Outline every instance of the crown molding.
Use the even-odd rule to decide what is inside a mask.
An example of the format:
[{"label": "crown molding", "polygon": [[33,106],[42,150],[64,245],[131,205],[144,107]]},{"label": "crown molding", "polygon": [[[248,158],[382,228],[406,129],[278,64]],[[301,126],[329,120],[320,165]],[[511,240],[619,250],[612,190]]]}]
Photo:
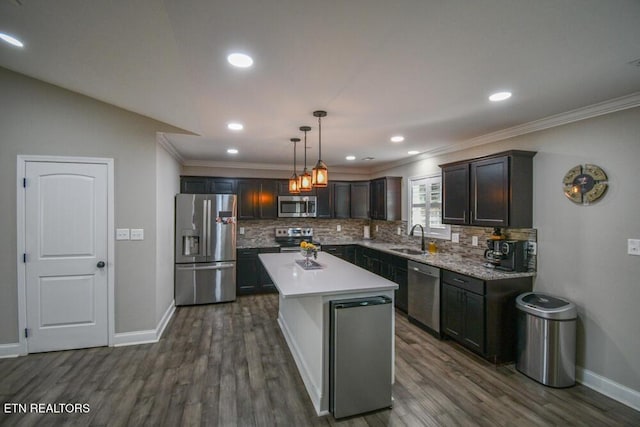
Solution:
[{"label": "crown molding", "polygon": [[640,106],[640,91],[631,94],[554,115],[534,121],[497,131],[453,144],[440,146],[411,157],[381,165],[373,169],[374,172],[379,172],[441,155],[459,151],[470,148],[503,140],[543,130],[624,110]]},{"label": "crown molding", "polygon": [[[229,169],[247,169],[266,170],[287,171],[291,171],[291,164],[275,164],[259,163],[237,162],[207,161],[208,160],[186,160],[181,163],[186,167],[226,168]],[[343,167],[329,166],[330,172],[334,172],[348,174],[366,174],[370,172],[370,170],[366,169],[347,168]]]},{"label": "crown molding", "polygon": [[158,131],[156,138],[157,143],[165,149],[178,163],[183,164],[185,160],[175,148],[171,143],[164,133]]}]

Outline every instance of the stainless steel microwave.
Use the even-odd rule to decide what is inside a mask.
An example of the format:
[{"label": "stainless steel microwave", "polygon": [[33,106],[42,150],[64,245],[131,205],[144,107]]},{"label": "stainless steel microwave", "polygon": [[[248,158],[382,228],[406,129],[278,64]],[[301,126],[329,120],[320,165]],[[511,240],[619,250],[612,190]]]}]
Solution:
[{"label": "stainless steel microwave", "polygon": [[278,217],[316,217],[317,213],[317,196],[278,196]]}]

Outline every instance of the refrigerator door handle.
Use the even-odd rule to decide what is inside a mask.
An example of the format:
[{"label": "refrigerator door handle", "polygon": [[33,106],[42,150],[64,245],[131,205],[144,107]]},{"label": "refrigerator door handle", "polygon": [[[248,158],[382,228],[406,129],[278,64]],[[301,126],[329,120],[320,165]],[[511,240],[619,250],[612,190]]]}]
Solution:
[{"label": "refrigerator door handle", "polygon": [[210,199],[206,201],[207,209],[207,237],[206,256],[211,258],[212,254],[211,242],[212,238],[211,225],[211,201]]},{"label": "refrigerator door handle", "polygon": [[207,225],[207,200],[203,200],[202,206],[203,210],[202,221],[202,236],[203,240],[202,245],[202,255],[206,257],[208,254],[209,235]]},{"label": "refrigerator door handle", "polygon": [[178,270],[216,270],[232,268],[235,266],[235,263],[220,263],[220,264],[204,266],[185,266],[177,265],[176,268]]}]

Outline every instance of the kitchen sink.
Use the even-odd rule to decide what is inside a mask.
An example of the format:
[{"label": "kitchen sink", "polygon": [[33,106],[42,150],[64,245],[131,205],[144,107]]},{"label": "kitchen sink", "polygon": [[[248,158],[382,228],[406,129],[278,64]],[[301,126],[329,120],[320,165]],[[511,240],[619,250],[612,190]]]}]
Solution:
[{"label": "kitchen sink", "polygon": [[408,248],[390,248],[391,251],[393,251],[411,255],[422,255],[422,251],[414,249]]}]

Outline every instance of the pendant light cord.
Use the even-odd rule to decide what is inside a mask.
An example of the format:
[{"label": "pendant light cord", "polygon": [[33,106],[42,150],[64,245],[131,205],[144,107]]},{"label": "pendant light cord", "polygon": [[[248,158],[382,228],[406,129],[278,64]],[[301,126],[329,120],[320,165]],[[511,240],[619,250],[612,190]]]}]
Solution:
[{"label": "pendant light cord", "polygon": [[319,159],[322,159],[321,152],[321,118],[319,115],[318,120],[318,124],[319,142]]},{"label": "pendant light cord", "polygon": [[304,134],[304,145],[305,149],[304,162],[304,169],[306,172],[307,168],[307,162],[306,164],[307,158],[307,132],[305,129]]}]

